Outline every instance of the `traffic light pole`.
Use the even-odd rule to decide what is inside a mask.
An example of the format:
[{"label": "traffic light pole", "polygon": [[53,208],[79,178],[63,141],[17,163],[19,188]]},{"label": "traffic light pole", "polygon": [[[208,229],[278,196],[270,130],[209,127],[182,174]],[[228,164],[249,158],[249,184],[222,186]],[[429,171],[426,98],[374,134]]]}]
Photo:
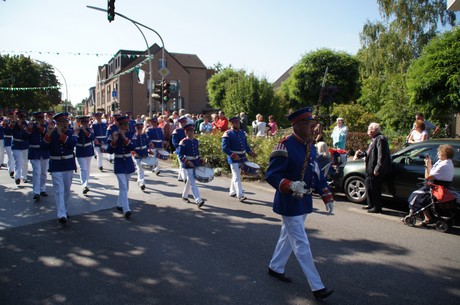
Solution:
[{"label": "traffic light pole", "polygon": [[[141,26],[153,32],[160,38],[162,45],[162,64],[166,63],[165,62],[165,49],[164,42],[162,38],[157,31],[138,22],[117,12],[113,12],[116,14],[114,15],[120,16],[120,17],[132,22],[138,29],[141,33],[146,43],[149,59],[149,68],[150,72],[149,83],[150,88],[149,97],[149,117],[152,117],[152,94],[153,90],[152,71],[152,60],[150,52],[150,48],[145,37],[145,36],[139,26]],[[88,8],[101,11],[104,12],[108,12],[107,10],[100,8],[92,6],[87,6]]]}]

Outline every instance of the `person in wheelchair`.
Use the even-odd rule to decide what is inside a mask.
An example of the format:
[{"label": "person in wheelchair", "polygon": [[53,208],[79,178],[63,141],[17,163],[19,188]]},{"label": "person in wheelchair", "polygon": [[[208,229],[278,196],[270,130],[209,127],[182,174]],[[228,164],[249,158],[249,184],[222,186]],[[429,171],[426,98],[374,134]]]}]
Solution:
[{"label": "person in wheelchair", "polygon": [[[416,211],[425,207],[431,203],[430,183],[440,187],[447,188],[453,180],[454,176],[454,166],[452,160],[455,154],[453,147],[450,145],[445,144],[439,146],[437,154],[439,160],[434,164],[432,164],[432,160],[428,154],[424,159],[425,165],[425,179],[428,183],[418,190],[414,191],[408,199],[409,202],[410,216]],[[429,209],[422,210],[425,218],[421,225],[426,225],[432,223],[432,216]]]}]

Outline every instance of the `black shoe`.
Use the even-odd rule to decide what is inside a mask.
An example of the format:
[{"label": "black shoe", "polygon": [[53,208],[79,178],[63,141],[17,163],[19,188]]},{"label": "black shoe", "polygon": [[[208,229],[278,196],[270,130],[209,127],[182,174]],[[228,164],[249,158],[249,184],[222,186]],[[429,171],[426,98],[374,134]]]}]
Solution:
[{"label": "black shoe", "polygon": [[14,171],[10,172],[10,177],[13,178],[14,176]]},{"label": "black shoe", "polygon": [[40,196],[44,197],[48,197],[48,194],[44,191],[40,193]]},{"label": "black shoe", "polygon": [[243,201],[247,200],[247,197],[244,196],[240,198],[239,199],[240,202],[245,202]]},{"label": "black shoe", "polygon": [[58,219],[59,223],[62,224],[66,224],[67,222],[67,221],[66,217],[62,217]]},{"label": "black shoe", "polygon": [[201,208],[203,206],[204,202],[205,201],[201,200],[197,203],[196,203],[199,208]]},{"label": "black shoe", "polygon": [[326,298],[331,295],[334,291],[334,290],[326,288],[324,288],[313,292],[314,297],[318,300],[322,300]]},{"label": "black shoe", "polygon": [[101,167],[103,166],[99,167],[99,169],[102,173],[103,170],[103,167]]},{"label": "black shoe", "polygon": [[125,214],[125,218],[131,218],[129,217],[133,214],[132,213],[131,211],[127,211]]},{"label": "black shoe", "polygon": [[37,200],[36,201],[40,200],[40,195],[39,194],[35,194],[33,197],[33,200]]},{"label": "black shoe", "polygon": [[185,180],[181,179],[178,179],[179,182],[183,182]]},{"label": "black shoe", "polygon": [[374,208],[372,207],[374,206],[366,205],[364,206],[363,206],[360,208],[367,210]]},{"label": "black shoe", "polygon": [[88,187],[84,187],[83,190],[83,194],[87,194],[90,190]]},{"label": "black shoe", "polygon": [[157,171],[156,174],[158,177],[161,171]]},{"label": "black shoe", "polygon": [[118,206],[116,207],[117,211],[123,212],[123,208]]},{"label": "black shoe", "polygon": [[22,182],[25,183],[29,183],[29,180],[25,179],[23,179]]},{"label": "black shoe", "polygon": [[142,191],[144,191],[146,187],[144,186],[146,185],[141,185],[140,187]]},{"label": "black shoe", "polygon": [[181,199],[185,202],[189,203],[190,202],[188,198],[181,197],[183,198]]},{"label": "black shoe", "polygon": [[236,196],[236,194],[233,194],[229,195],[230,197],[235,198]]},{"label": "black shoe", "polygon": [[15,181],[16,185],[19,185],[20,183],[20,179],[16,179]]},{"label": "black shoe", "polygon": [[274,271],[270,268],[269,267],[268,272],[269,275],[274,277],[281,281],[288,283],[292,282],[291,278],[287,277],[284,273],[278,273]]},{"label": "black shoe", "polygon": [[374,208],[368,210],[367,212],[370,213],[380,213],[383,211],[380,209],[378,209],[374,207]]}]

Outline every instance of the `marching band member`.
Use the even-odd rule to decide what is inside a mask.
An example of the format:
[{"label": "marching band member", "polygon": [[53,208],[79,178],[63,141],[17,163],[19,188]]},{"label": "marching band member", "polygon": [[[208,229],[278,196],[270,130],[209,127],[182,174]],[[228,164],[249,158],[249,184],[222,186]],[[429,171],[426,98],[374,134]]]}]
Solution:
[{"label": "marching band member", "polygon": [[14,120],[14,110],[10,109],[8,109],[5,114],[6,114],[6,117],[2,123],[2,125],[4,129],[4,148],[8,158],[7,167],[7,169],[11,178],[14,178],[14,157],[11,147],[12,149],[12,141],[13,137],[12,134],[12,130],[10,127],[11,122]]},{"label": "marching band member", "polygon": [[106,135],[107,131],[107,123],[103,122],[102,121],[102,114],[101,112],[97,112],[92,114],[95,119],[92,124],[91,127],[93,130],[95,138],[94,143],[94,150],[96,155],[97,161],[97,166],[100,171],[103,171],[103,166],[102,162],[103,158],[102,152],[103,154],[103,144],[105,147],[105,145],[107,141]]},{"label": "marching band member", "polygon": [[43,139],[42,147],[50,151],[49,171],[52,178],[56,204],[58,221],[62,224],[66,224],[68,216],[67,212],[70,195],[70,191],[72,183],[73,174],[76,169],[76,165],[74,151],[78,139],[76,134],[69,128],[68,112],[62,112],[57,114],[53,118],[56,125],[49,124],[46,129],[46,133]]},{"label": "marching band member", "polygon": [[136,122],[135,126],[136,128],[136,133],[133,135],[132,140],[134,147],[134,159],[136,163],[137,171],[137,182],[141,190],[145,190],[145,182],[144,169],[141,164],[142,159],[149,157],[149,151],[148,147],[149,139],[146,133],[143,132],[144,127],[142,122]]},{"label": "marching band member", "polygon": [[80,169],[80,176],[81,184],[83,188],[83,194],[87,194],[90,190],[88,187],[88,182],[90,174],[90,167],[92,158],[94,155],[94,150],[93,146],[94,134],[93,130],[89,126],[89,116],[77,116],[77,123],[75,129],[75,133],[78,137],[76,148],[76,155],[77,159]]},{"label": "marching band member", "polygon": [[[175,128],[172,134],[172,143],[176,150],[176,154],[178,155],[179,144],[181,140],[185,138],[186,136],[184,131],[183,128],[187,123],[188,122],[188,118],[184,115],[185,116],[181,116],[178,120],[179,125],[180,126]],[[183,167],[181,162],[179,162],[179,166],[178,181],[182,181],[181,182],[186,180],[186,173]]]},{"label": "marching band member", "polygon": [[178,151],[178,156],[181,163],[186,172],[186,182],[183,190],[182,197],[183,201],[189,202],[188,195],[191,187],[192,192],[195,202],[198,207],[202,207],[204,203],[200,196],[199,190],[196,184],[194,173],[195,166],[196,167],[204,164],[204,160],[200,158],[199,153],[199,141],[194,138],[194,123],[189,123],[183,127],[186,137],[180,141]]},{"label": "marching band member", "polygon": [[247,199],[243,192],[241,180],[241,163],[247,161],[246,152],[252,157],[257,157],[256,153],[252,151],[248,144],[245,132],[240,129],[240,120],[238,116],[230,118],[231,129],[225,131],[222,137],[222,150],[227,156],[227,161],[230,166],[232,174],[232,178],[229,191],[229,196],[238,198],[240,202],[244,202]]},{"label": "marching band member", "polygon": [[312,116],[312,110],[309,106],[298,110],[289,115],[288,119],[293,126],[293,133],[279,142],[270,155],[270,162],[266,174],[266,179],[269,184],[276,189],[273,207],[273,211],[282,216],[282,225],[280,235],[271,260],[269,264],[268,274],[284,282],[291,282],[290,278],[285,275],[285,265],[293,251],[306,277],[315,298],[321,300],[332,294],[333,290],[325,287],[315,266],[312,255],[309,242],[304,223],[307,215],[312,212],[312,190],[316,191],[321,197],[326,206],[326,210],[331,214],[334,207],[332,194],[325,179],[316,162],[316,151],[314,137],[314,132],[317,122]]},{"label": "marching band member", "polygon": [[129,132],[129,119],[125,116],[119,116],[117,119],[117,123],[119,127],[118,131],[114,131],[108,139],[108,153],[114,154],[114,173],[116,174],[119,185],[119,194],[116,206],[117,210],[122,211],[127,219],[132,215],[129,204],[128,195],[130,177],[135,170],[134,164],[131,152],[134,148],[134,146],[131,140],[133,134]]},{"label": "marching band member", "polygon": [[125,114],[129,119],[129,131],[133,133],[133,134],[136,133],[136,121],[137,120],[133,119],[133,112],[126,112]]},{"label": "marching band member", "polygon": [[21,180],[25,183],[27,182],[28,162],[28,151],[29,143],[27,139],[27,134],[26,129],[27,125],[26,116],[27,116],[26,112],[21,110],[17,112],[17,118],[11,122],[10,127],[12,130],[13,141],[12,142],[12,149],[15,161],[14,166],[14,177],[16,185],[19,185]]},{"label": "marching band member", "polygon": [[[113,114],[112,117],[112,121],[110,125],[108,125],[106,132],[106,140],[107,138],[108,140],[112,133],[119,130],[119,128],[117,120],[120,116],[121,118],[121,114]],[[107,151],[108,155],[108,158],[107,158],[110,163],[113,163],[114,158],[113,153],[108,153]]]},{"label": "marching band member", "polygon": [[[165,142],[163,133],[162,129],[158,126],[158,120],[156,116],[155,116],[151,118],[150,122],[150,126],[151,127],[147,128],[146,133],[150,141],[149,147],[153,149],[153,155],[156,156],[158,151],[158,150],[163,148],[163,143]],[[156,175],[160,175],[160,170],[159,163],[153,170],[156,174]]]},{"label": "marching band member", "polygon": [[5,154],[4,143],[5,129],[3,126],[3,122],[4,118],[3,113],[3,109],[0,108],[0,168],[2,167],[6,167],[6,164],[4,164],[4,158]]},{"label": "marching band member", "polygon": [[33,172],[32,176],[33,192],[34,194],[33,199],[37,201],[40,200],[40,196],[47,197],[46,188],[47,175],[49,164],[50,153],[48,149],[43,149],[41,146],[46,130],[47,123],[45,121],[43,112],[33,112],[34,121],[29,123],[27,127],[27,131],[29,143],[28,158],[31,163]]}]

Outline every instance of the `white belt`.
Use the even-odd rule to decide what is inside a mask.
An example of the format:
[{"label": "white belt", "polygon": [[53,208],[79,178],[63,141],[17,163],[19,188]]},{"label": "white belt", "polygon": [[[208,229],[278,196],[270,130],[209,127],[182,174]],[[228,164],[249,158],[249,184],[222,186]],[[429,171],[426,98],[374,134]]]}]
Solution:
[{"label": "white belt", "polygon": [[143,146],[139,147],[135,147],[135,150],[145,149],[148,147],[146,146]]},{"label": "white belt", "polygon": [[115,154],[115,158],[121,158],[130,157],[132,156],[131,153],[127,153],[129,154]]},{"label": "white belt", "polygon": [[85,147],[93,145],[92,144],[92,142],[90,142],[88,143],[82,144],[80,143],[75,144],[80,147]]},{"label": "white belt", "polygon": [[6,135],[3,137],[8,138],[13,138],[13,136],[11,135]]},{"label": "white belt", "polygon": [[104,139],[107,137],[103,136],[96,136],[96,138],[100,139]]},{"label": "white belt", "polygon": [[152,142],[162,142],[162,140],[152,140]]},{"label": "white belt", "polygon": [[244,154],[247,152],[243,151],[231,151],[233,153],[240,154]]},{"label": "white belt", "polygon": [[19,142],[24,142],[24,140],[15,138],[12,140]]},{"label": "white belt", "polygon": [[185,156],[187,160],[195,160],[199,158],[199,156]]},{"label": "white belt", "polygon": [[29,145],[29,148],[40,148],[40,145]]},{"label": "white belt", "polygon": [[74,157],[73,153],[72,155],[56,156],[50,156],[50,159],[53,160],[61,160],[70,159]]}]

